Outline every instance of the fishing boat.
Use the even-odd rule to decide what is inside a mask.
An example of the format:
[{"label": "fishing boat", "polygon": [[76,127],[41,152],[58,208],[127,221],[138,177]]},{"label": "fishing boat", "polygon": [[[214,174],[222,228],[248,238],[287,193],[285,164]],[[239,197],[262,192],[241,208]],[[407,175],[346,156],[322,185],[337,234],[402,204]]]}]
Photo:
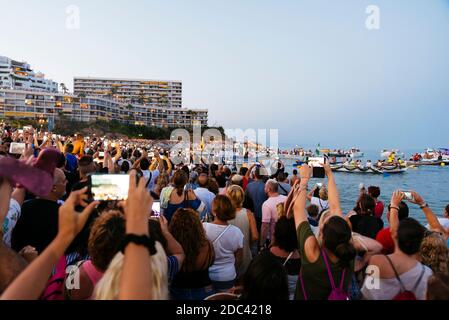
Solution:
[{"label": "fishing boat", "polygon": [[449,160],[428,159],[427,159],[422,159],[418,161],[414,161],[412,159],[411,161],[407,161],[407,166],[449,166]]},{"label": "fishing boat", "polygon": [[385,149],[383,150],[382,150],[380,154],[381,158],[388,158],[393,155],[396,157],[403,158],[405,157],[405,154],[398,149],[394,149],[390,150]]},{"label": "fishing boat", "polygon": [[365,154],[358,149],[356,148],[351,148],[348,152],[347,154],[349,157],[354,159],[355,158],[363,158],[364,155]]},{"label": "fishing boat", "polygon": [[366,174],[399,174],[407,172],[407,168],[395,165],[390,165],[378,167],[377,166],[361,167],[363,166],[346,165],[331,165],[332,171],[337,172],[351,173]]}]

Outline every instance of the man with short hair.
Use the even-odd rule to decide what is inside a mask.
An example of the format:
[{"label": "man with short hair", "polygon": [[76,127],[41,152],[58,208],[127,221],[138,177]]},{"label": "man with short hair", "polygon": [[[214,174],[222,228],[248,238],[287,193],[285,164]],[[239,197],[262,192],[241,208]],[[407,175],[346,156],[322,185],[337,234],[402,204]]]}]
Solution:
[{"label": "man with short hair", "polygon": [[205,204],[206,208],[206,213],[211,215],[212,213],[212,203],[215,198],[215,194],[211,192],[208,190],[209,178],[207,174],[205,173],[201,173],[198,178],[198,186],[194,191],[194,192],[198,199],[199,199]]},{"label": "man with short hair", "polygon": [[279,187],[279,193],[282,195],[288,196],[291,190],[291,187],[287,180],[287,174],[283,172],[280,172],[277,177],[277,179]]},{"label": "man with short hair", "polygon": [[256,167],[254,174],[254,179],[248,183],[245,193],[245,197],[249,197],[252,201],[254,205],[254,214],[258,230],[260,233],[262,222],[262,207],[263,203],[267,200],[267,196],[265,192],[265,187],[264,176],[266,176],[266,169],[260,167]]},{"label": "man with short hair", "polygon": [[262,222],[260,242],[260,249],[269,243],[265,243],[269,239],[271,242],[273,239],[275,225],[278,219],[277,206],[280,203],[284,203],[288,197],[279,194],[279,186],[277,180],[271,179],[266,182],[265,187],[265,191],[268,197],[268,199],[263,203],[262,208]]}]

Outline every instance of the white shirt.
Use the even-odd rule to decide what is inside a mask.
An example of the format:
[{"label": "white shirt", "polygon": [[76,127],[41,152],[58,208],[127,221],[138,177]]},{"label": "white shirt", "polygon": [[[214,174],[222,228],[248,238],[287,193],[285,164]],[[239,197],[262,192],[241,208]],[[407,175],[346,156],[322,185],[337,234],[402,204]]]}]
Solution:
[{"label": "white shirt", "polygon": [[275,197],[270,197],[263,203],[262,208],[262,222],[270,224],[270,230],[269,237],[271,240],[274,233],[275,225],[278,219],[277,206],[280,203],[284,203],[287,198],[287,197],[283,195],[279,195]]},{"label": "white shirt", "polygon": [[311,204],[317,205],[319,209],[319,213],[321,213],[326,210],[329,209],[329,204],[327,200],[323,200],[317,197],[312,197],[311,202]]},{"label": "white shirt", "polygon": [[243,234],[238,227],[232,225],[226,226],[209,223],[203,223],[203,224],[208,240],[212,242],[215,253],[215,260],[213,265],[209,269],[209,276],[212,281],[231,281],[236,278],[235,259],[235,252],[239,249],[243,248]]},{"label": "white shirt", "polygon": [[211,213],[212,203],[215,198],[215,194],[211,192],[207,189],[207,188],[199,187],[195,189],[194,192],[198,199],[199,199],[206,205],[206,209],[208,213]]},{"label": "white shirt", "polygon": [[10,201],[8,212],[4,220],[3,227],[3,231],[4,233],[3,238],[3,242],[9,247],[11,247],[11,238],[12,232],[21,214],[21,207],[18,202],[14,199],[11,198]]},{"label": "white shirt", "polygon": [[[363,285],[361,289],[364,299],[369,300],[392,300],[396,295],[400,293],[400,285],[396,277],[387,279],[381,278],[379,280],[379,288],[369,288],[374,285],[372,278],[366,277]],[[399,275],[402,283],[404,284],[406,290],[412,290],[421,275],[422,269],[422,263],[418,263],[412,269]],[[425,271],[421,280],[414,293],[416,296],[417,300],[425,300],[425,298],[427,288],[428,278],[433,274],[431,269],[426,266],[424,266]]]},{"label": "white shirt", "polygon": [[[446,229],[449,228],[449,218],[438,218],[439,223]],[[428,223],[426,226],[427,229],[430,229],[430,225]]]}]

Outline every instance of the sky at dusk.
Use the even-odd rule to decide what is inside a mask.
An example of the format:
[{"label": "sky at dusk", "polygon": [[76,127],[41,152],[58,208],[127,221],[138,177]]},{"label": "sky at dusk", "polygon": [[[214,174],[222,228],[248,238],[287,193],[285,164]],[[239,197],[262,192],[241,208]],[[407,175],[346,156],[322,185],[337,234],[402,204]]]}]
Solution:
[{"label": "sky at dusk", "polygon": [[[0,55],[29,62],[31,66],[57,82],[63,82],[72,90],[74,76],[183,80],[183,107],[209,109],[209,125],[219,124],[226,128],[278,129],[280,144],[286,146],[302,145],[311,147],[320,141],[322,147],[401,148],[449,147],[449,0],[406,1],[370,0],[351,0],[267,1],[263,0],[217,1],[169,0],[165,1],[37,0],[0,0]],[[379,29],[370,30],[366,26],[368,5],[379,7]],[[67,9],[71,4],[79,8],[79,29],[67,28]]]}]

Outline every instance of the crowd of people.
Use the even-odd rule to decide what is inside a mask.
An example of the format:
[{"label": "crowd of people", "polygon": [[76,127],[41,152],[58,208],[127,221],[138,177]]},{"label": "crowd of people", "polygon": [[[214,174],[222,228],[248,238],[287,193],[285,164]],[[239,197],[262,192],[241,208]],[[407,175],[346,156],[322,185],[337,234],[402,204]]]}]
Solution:
[{"label": "crowd of people", "polygon": [[[324,165],[326,177],[322,184],[311,185],[312,168],[305,164],[289,176],[281,164],[273,175],[260,162],[236,168],[214,163],[175,163],[168,152],[143,141],[117,140],[76,135],[65,137],[28,128],[19,131],[11,128],[1,133],[0,150],[0,221],[2,240],[0,244],[0,299],[83,300],[144,299],[163,300],[349,300],[449,300],[449,205],[445,208],[444,217],[438,217],[422,197],[414,191],[412,201],[406,200],[402,191],[394,191],[388,205],[379,200],[380,187],[361,188],[353,210],[346,213],[342,211],[337,184],[329,164]],[[94,201],[91,196],[90,177],[97,174],[120,174],[129,176],[129,191],[125,201]],[[425,227],[409,216],[409,206],[418,206],[429,223]],[[22,143],[24,147],[17,154],[11,143]]]}]

